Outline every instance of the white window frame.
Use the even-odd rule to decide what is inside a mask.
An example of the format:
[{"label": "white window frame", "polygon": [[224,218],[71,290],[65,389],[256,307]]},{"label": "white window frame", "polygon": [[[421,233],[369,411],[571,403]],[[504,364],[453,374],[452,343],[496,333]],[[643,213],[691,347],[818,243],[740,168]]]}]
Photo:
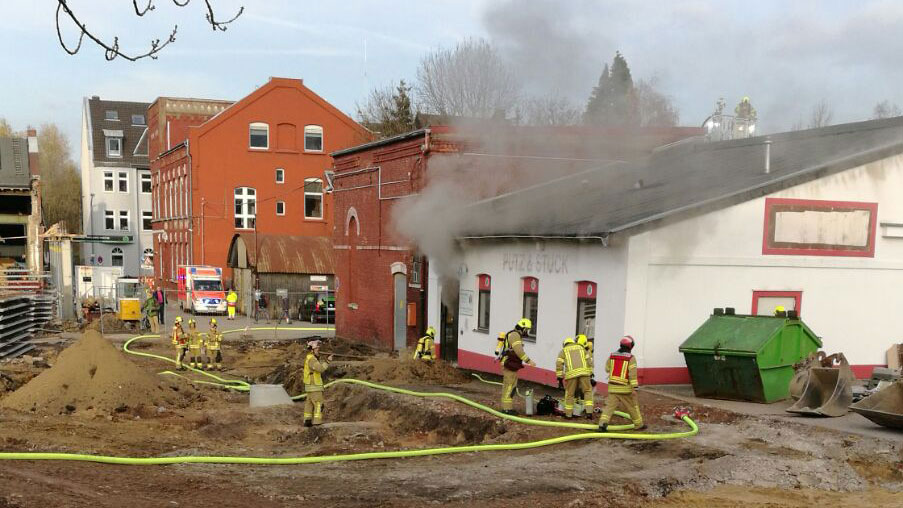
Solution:
[{"label": "white window frame", "polygon": [[[130,231],[130,210],[119,210],[117,214],[118,230],[123,231]],[[125,228],[122,227],[122,222],[123,216],[125,219]]]},{"label": "white window frame", "polygon": [[[112,193],[116,191],[116,177],[115,172],[111,171],[103,171],[103,191],[106,193]],[[111,184],[109,190],[107,190],[107,183]]]},{"label": "white window frame", "polygon": [[[324,201],[323,183],[322,179],[314,177],[312,178],[306,178],[304,181],[304,214],[305,220],[323,220],[323,215]],[[307,203],[308,196],[313,197],[315,196],[319,198],[320,202],[319,208],[320,212],[319,216],[308,215],[307,212],[308,208]],[[313,183],[315,182],[319,182],[321,186],[321,192],[311,192],[306,189],[308,183]]]},{"label": "white window frame", "polygon": [[[116,214],[115,210],[110,210],[104,209],[104,229],[110,231],[115,230],[116,222]],[[109,223],[106,221],[110,221]]]},{"label": "white window frame", "polygon": [[117,110],[105,110],[104,116],[104,120],[107,121],[119,121],[119,114]]},{"label": "white window frame", "polygon": [[[254,150],[269,150],[269,126],[267,123],[259,122],[254,122],[249,125],[249,149]],[[266,132],[266,146],[258,147],[253,146],[251,142],[251,131],[255,129],[264,129]]]},{"label": "white window frame", "polygon": [[[129,194],[129,175],[127,171],[118,171],[117,174],[116,184],[116,188],[117,192]],[[125,184],[125,190],[122,190],[121,184],[124,182]]]},{"label": "white window frame", "polygon": [[[150,172],[146,171],[139,172],[140,176],[140,192],[143,194],[149,194],[152,192],[153,188]],[[149,190],[147,191],[144,190],[144,184],[146,183],[148,184]]]},{"label": "white window frame", "polygon": [[[256,189],[251,187],[238,187],[234,189],[233,211],[234,219],[233,224],[235,229],[242,230],[251,230],[255,229],[256,221]],[[236,214],[236,205],[241,202],[241,211]],[[249,212],[251,203],[253,203],[254,213]],[[241,220],[241,225],[236,224],[235,220]]]},{"label": "white window frame", "polygon": [[[105,137],[106,154],[108,158],[122,158],[122,137]],[[115,140],[118,145],[118,149],[114,151],[111,149],[110,142]]]},{"label": "white window frame", "polygon": [[285,172],[284,168],[276,168],[275,173],[275,181],[277,184],[281,184],[285,183]]},{"label": "white window frame", "polygon": [[141,227],[142,231],[152,231],[152,224],[148,223],[149,227],[145,227],[145,220],[153,221],[153,216],[152,211],[148,210],[142,210],[141,214],[142,218]]},{"label": "white window frame", "polygon": [[[124,261],[125,259],[123,249],[118,247],[114,247],[111,252],[110,260],[111,266],[124,266]],[[120,258],[120,264],[115,264],[114,261],[117,256]]]},{"label": "white window frame", "polygon": [[[323,127],[319,125],[306,125],[304,128],[304,151],[314,153],[321,153],[324,151],[325,143],[325,139]],[[308,149],[307,144],[308,133],[313,134],[319,134],[320,142],[320,149]]]},{"label": "white window frame", "polygon": [[[279,216],[285,216],[286,214],[286,205],[285,201],[277,201],[276,204],[276,215]],[[281,214],[280,211],[280,204],[282,209]]]}]

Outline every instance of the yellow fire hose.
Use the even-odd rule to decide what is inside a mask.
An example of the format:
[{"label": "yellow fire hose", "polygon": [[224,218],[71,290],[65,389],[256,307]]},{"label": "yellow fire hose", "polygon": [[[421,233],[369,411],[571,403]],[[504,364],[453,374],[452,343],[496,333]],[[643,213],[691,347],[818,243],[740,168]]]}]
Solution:
[{"label": "yellow fire hose", "polygon": [[[690,427],[687,431],[661,434],[641,433],[596,432],[580,433],[521,443],[499,444],[488,444],[379,452],[371,452],[324,456],[292,457],[195,456],[151,457],[143,458],[71,453],[15,452],[0,452],[0,460],[56,460],[89,462],[124,465],[157,465],[193,463],[280,465],[307,464],[378,459],[397,458],[490,451],[523,450],[587,439],[614,439],[655,440],[684,438],[696,435],[700,429],[687,413],[674,413]],[[342,383],[355,384],[396,393],[420,397],[448,398],[487,412],[495,416],[522,424],[592,430],[596,430],[596,425],[532,419],[504,414],[487,406],[454,394],[442,392],[420,392],[353,379],[339,379],[324,385],[328,387]],[[217,381],[192,381],[207,384],[212,384],[239,391],[250,391],[250,384],[240,380],[227,380],[203,370],[189,369],[195,372],[211,377]],[[131,339],[124,344],[123,349],[127,353],[176,363],[172,359],[158,355],[130,350],[128,346],[138,340],[159,335],[141,335]],[[609,426],[609,430],[628,430],[632,425]],[[161,374],[184,376],[169,370]],[[304,398],[303,394],[292,398],[296,400]],[[298,330],[316,330],[309,328],[294,328]],[[227,331],[223,333],[243,331],[243,329]],[[626,417],[625,413],[616,413]]]}]

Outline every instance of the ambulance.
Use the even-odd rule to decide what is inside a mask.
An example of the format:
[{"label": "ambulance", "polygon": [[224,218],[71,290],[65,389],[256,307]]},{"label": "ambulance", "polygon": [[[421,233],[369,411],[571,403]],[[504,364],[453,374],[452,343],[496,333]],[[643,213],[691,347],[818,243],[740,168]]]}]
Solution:
[{"label": "ambulance", "polygon": [[193,314],[202,313],[213,313],[224,314],[227,308],[226,297],[222,280],[222,269],[218,267],[185,265],[178,267],[177,277],[178,289],[178,297],[180,308]]}]

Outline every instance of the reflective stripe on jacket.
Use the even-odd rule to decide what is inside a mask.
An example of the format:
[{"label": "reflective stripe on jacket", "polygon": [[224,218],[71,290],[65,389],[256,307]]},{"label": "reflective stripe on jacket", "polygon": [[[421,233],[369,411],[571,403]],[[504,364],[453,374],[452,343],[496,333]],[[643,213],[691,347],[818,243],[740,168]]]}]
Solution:
[{"label": "reflective stripe on jacket", "polygon": [[187,337],[184,331],[181,327],[175,326],[174,325],[171,336],[173,345],[184,346],[187,342]]},{"label": "reflective stripe on jacket", "polygon": [[206,336],[205,346],[211,350],[218,350],[221,348],[221,344],[223,337],[222,333],[218,332],[219,331],[210,330]]},{"label": "reflective stripe on jacket", "polygon": [[188,331],[188,345],[190,349],[200,349],[203,344],[203,339],[200,332],[196,331]]},{"label": "reflective stripe on jacket", "polygon": [[323,387],[322,373],[328,368],[328,363],[324,361],[320,362],[312,352],[307,355],[305,360],[303,376],[304,388],[305,392],[322,391]]},{"label": "reflective stripe on jacket", "polygon": [[420,338],[417,345],[414,356],[415,359],[418,358],[418,354],[424,358],[432,358],[434,349],[434,339],[428,335]]},{"label": "reflective stripe on jacket", "polygon": [[556,377],[567,379],[571,379],[583,376],[588,376],[592,374],[592,367],[588,364],[586,351],[582,346],[575,344],[569,344],[562,349],[556,361]]},{"label": "reflective stripe on jacket", "polygon": [[609,393],[632,393],[634,388],[638,387],[637,372],[637,366],[635,358],[631,354],[627,353],[616,352],[611,354],[606,364],[606,371],[609,375],[609,385],[608,389]]}]

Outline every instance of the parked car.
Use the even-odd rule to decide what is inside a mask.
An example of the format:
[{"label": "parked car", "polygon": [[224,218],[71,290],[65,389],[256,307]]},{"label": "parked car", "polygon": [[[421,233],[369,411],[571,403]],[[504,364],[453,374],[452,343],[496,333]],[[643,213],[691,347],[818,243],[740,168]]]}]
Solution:
[{"label": "parked car", "polygon": [[313,310],[311,317],[311,323],[317,323],[321,322],[330,323],[335,323],[335,296],[327,296],[321,300],[318,300]]},{"label": "parked car", "polygon": [[[317,322],[318,319],[326,318],[326,323],[334,322],[335,300],[329,293],[323,292],[321,293],[313,293],[305,294],[301,301],[299,306],[298,317],[299,321],[306,321]],[[318,305],[323,308],[316,317]]]}]

